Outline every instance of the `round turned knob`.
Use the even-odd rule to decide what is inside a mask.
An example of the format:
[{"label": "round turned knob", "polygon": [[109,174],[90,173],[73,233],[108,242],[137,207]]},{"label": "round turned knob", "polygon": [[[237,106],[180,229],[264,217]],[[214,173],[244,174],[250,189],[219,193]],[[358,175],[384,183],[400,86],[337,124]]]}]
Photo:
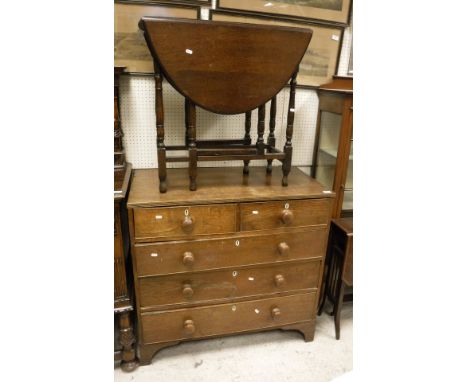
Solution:
[{"label": "round turned knob", "polygon": [[186,334],[190,335],[194,333],[195,331],[195,325],[193,320],[189,319],[188,319],[184,321],[184,330]]},{"label": "round turned knob", "polygon": [[183,264],[187,266],[189,266],[193,265],[194,261],[194,257],[193,253],[189,252],[185,252],[183,255]]},{"label": "round turned knob", "polygon": [[292,211],[288,209],[284,209],[281,215],[281,221],[285,224],[287,225],[292,223],[293,219],[294,216]]},{"label": "round turned knob", "polygon": [[189,216],[185,216],[183,221],[182,224],[182,228],[185,233],[190,233],[193,231],[194,225],[193,219]]},{"label": "round turned knob", "polygon": [[280,309],[277,307],[273,307],[271,311],[271,315],[273,319],[277,319],[280,318],[280,313],[281,315]]},{"label": "round turned knob", "polygon": [[278,244],[278,250],[279,254],[285,256],[289,255],[290,249],[290,248],[286,242],[282,242]]},{"label": "round turned knob", "polygon": [[183,291],[182,289],[183,295],[187,298],[189,298],[193,296],[194,292],[192,287],[190,283],[185,283],[183,286]]},{"label": "round turned knob", "polygon": [[283,275],[279,274],[275,276],[274,280],[277,287],[283,286],[285,282],[285,279]]}]

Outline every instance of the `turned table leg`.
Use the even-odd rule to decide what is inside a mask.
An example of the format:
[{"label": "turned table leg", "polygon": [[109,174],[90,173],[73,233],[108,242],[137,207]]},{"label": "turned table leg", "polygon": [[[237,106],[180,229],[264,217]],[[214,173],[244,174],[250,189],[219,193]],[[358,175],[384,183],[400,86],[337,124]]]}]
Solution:
[{"label": "turned table leg", "polygon": [[138,361],[135,355],[135,337],[133,331],[132,324],[131,326],[130,312],[126,311],[119,314],[119,341],[123,348],[122,351],[122,359],[121,366],[122,370],[127,372],[132,371],[138,366]]},{"label": "turned table leg", "polygon": [[287,121],[286,138],[286,142],[284,148],[285,157],[283,161],[282,169],[283,173],[282,186],[288,186],[288,176],[291,169],[292,157],[292,142],[293,128],[295,108],[295,93],[296,85],[297,69],[291,78],[290,85],[290,90],[289,105]]},{"label": "turned table leg", "polygon": [[197,188],[196,180],[197,174],[197,158],[196,135],[196,115],[195,104],[189,100],[188,109],[188,129],[189,165],[190,190],[194,192]]},{"label": "turned table leg", "polygon": [[[271,101],[270,106],[270,111],[269,130],[269,134],[267,142],[269,148],[268,150],[269,152],[273,152],[273,148],[275,147],[276,141],[275,137],[276,115],[276,96],[274,96]],[[273,160],[268,158],[267,163],[267,173],[270,174],[272,173],[272,164]]]},{"label": "turned table leg", "polygon": [[[244,145],[250,145],[251,143],[251,138],[250,134],[251,126],[251,111],[249,111],[245,113],[245,128]],[[249,174],[249,166],[250,160],[243,160],[244,164],[243,173],[245,174]]]},{"label": "turned table leg", "polygon": [[155,65],[155,73],[156,95],[156,116],[157,138],[157,150],[158,164],[159,184],[159,188],[161,193],[165,193],[167,190],[167,186],[166,179],[167,175],[166,164],[166,150],[164,142],[164,114],[163,105],[162,82],[162,76],[156,64]]}]

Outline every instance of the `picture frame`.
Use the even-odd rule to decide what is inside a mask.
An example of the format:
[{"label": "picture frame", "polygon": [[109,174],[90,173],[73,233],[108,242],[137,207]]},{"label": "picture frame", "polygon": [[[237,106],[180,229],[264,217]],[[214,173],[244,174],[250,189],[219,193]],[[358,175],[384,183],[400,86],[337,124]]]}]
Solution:
[{"label": "picture frame", "polygon": [[348,25],[350,21],[350,16],[352,4],[352,0],[217,0],[217,9],[235,10],[236,11],[261,13],[275,16],[282,16],[341,24]]},{"label": "picture frame", "polygon": [[218,10],[210,10],[210,20],[246,23],[286,26],[308,28],[312,30],[313,34],[310,44],[300,64],[297,79],[297,83],[299,87],[312,88],[317,88],[322,84],[330,82],[337,72],[342,43],[344,32],[344,26],[335,26],[319,24],[303,20],[297,20],[282,18],[273,18],[263,15],[255,15],[247,13]]},{"label": "picture frame", "polygon": [[154,66],[153,59],[150,53],[143,35],[143,32],[139,30],[138,25],[139,20],[144,16],[176,17],[179,18],[200,19],[200,6],[178,3],[150,1],[122,1],[114,1],[114,66],[125,66],[128,74],[150,74],[154,73]]}]

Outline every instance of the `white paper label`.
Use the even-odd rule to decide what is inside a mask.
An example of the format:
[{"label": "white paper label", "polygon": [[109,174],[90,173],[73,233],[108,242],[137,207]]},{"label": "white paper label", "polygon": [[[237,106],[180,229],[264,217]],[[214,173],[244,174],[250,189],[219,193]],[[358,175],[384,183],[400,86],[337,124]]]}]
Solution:
[{"label": "white paper label", "polygon": [[327,194],[331,194],[332,192],[333,191],[325,190],[327,191],[322,191],[322,193]]},{"label": "white paper label", "polygon": [[254,277],[249,277],[248,280],[250,281],[254,281]]},{"label": "white paper label", "polygon": [[254,210],[253,212],[252,210],[252,214],[257,215],[259,214],[258,210]]},{"label": "white paper label", "polygon": [[164,218],[163,217],[162,215],[156,215],[155,218],[156,220],[160,220]]},{"label": "white paper label", "polygon": [[158,253],[153,253],[152,252],[151,257],[158,257]]},{"label": "white paper label", "polygon": [[331,40],[339,41],[339,36],[334,34],[333,34],[331,38],[333,39]]},{"label": "white paper label", "polygon": [[256,314],[259,314],[260,310],[259,312],[259,309],[255,308],[257,309],[254,310]]},{"label": "white paper label", "polygon": [[193,52],[191,49],[186,49],[185,51],[186,53],[191,55]]}]

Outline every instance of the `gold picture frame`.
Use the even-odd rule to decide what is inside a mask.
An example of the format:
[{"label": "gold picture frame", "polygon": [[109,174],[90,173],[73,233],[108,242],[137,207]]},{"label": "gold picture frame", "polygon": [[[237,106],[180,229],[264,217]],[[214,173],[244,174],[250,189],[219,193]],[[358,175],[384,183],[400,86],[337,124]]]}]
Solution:
[{"label": "gold picture frame", "polygon": [[318,20],[346,25],[349,24],[351,5],[352,0],[261,0],[217,0],[217,8],[242,11],[263,13],[271,15],[281,15],[289,17]]},{"label": "gold picture frame", "polygon": [[154,73],[154,68],[153,59],[149,51],[142,32],[138,27],[139,20],[144,16],[169,17],[196,19],[199,18],[200,7],[194,5],[158,3],[154,2],[138,3],[130,1],[114,2],[114,66],[125,66],[128,73]]},{"label": "gold picture frame", "polygon": [[336,72],[340,55],[344,31],[344,27],[336,26],[330,26],[303,21],[293,20],[281,19],[249,14],[217,10],[210,10],[210,19],[214,21],[223,21],[245,23],[299,27],[311,29],[313,34],[307,50],[300,64],[297,79],[297,85],[305,87],[311,87],[315,88],[323,84],[331,81]]}]

